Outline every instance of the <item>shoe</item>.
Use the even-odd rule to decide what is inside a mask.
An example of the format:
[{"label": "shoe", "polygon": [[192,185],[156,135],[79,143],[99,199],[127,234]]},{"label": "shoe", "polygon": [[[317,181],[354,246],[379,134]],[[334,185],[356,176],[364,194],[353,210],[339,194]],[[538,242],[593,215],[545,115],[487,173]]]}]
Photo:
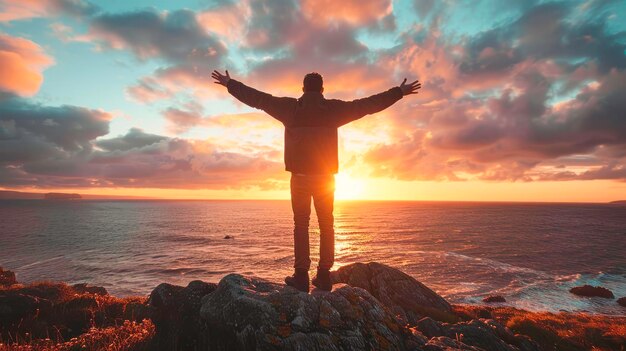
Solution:
[{"label": "shoe", "polygon": [[316,287],[322,290],[329,291],[333,290],[332,289],[332,284],[330,276],[330,273],[328,269],[322,269],[318,268],[316,276],[312,279],[312,284]]},{"label": "shoe", "polygon": [[290,286],[291,286],[303,292],[309,293],[309,279],[308,270],[300,269],[296,269],[294,274],[285,278],[285,283]]}]

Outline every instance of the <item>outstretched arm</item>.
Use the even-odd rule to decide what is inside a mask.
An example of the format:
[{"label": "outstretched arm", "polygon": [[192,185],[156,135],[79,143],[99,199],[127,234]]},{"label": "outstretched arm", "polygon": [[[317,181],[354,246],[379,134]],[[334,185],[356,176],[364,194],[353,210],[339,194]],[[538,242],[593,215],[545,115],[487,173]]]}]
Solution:
[{"label": "outstretched arm", "polygon": [[287,118],[289,111],[291,111],[290,107],[295,100],[291,98],[275,97],[264,92],[259,91],[231,78],[228,71],[226,69],[225,76],[216,70],[212,74],[212,78],[216,80],[214,83],[227,87],[229,93],[245,104],[254,108],[260,109],[266,112],[278,120],[283,121]]},{"label": "outstretched arm", "polygon": [[344,103],[342,110],[339,115],[339,126],[343,125],[369,114],[379,112],[389,107],[406,95],[417,94],[419,89],[422,87],[418,80],[406,85],[406,77],[401,84],[384,92],[365,98],[359,99]]}]

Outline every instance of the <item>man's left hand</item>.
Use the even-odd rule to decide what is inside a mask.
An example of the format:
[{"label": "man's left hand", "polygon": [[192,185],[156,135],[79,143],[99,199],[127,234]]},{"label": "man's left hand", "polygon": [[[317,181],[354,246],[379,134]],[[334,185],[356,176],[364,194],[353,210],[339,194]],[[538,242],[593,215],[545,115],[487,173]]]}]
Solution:
[{"label": "man's left hand", "polygon": [[406,95],[417,94],[419,89],[421,88],[421,83],[417,80],[411,83],[407,84],[406,83],[407,79],[405,78],[399,87],[402,91],[403,95]]}]

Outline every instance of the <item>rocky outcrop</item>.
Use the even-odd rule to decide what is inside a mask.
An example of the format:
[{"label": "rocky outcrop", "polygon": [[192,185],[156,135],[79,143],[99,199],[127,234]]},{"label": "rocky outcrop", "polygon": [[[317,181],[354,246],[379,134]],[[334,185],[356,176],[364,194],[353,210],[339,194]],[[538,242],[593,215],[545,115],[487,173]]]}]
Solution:
[{"label": "rocky outcrop", "polygon": [[343,283],[362,288],[366,290],[405,323],[414,324],[423,317],[428,316],[443,321],[453,321],[458,318],[452,313],[452,307],[447,301],[423,284],[399,270],[376,262],[369,263],[357,263],[344,266],[332,273],[333,283]]},{"label": "rocky outcrop", "polygon": [[626,307],[626,297],[622,297],[617,300],[617,302],[618,304],[624,307]]},{"label": "rocky outcrop", "polygon": [[499,295],[491,295],[482,299],[483,302],[488,303],[501,303],[506,302],[506,300],[503,296]]},{"label": "rocky outcrop", "polygon": [[108,295],[108,294],[107,290],[103,287],[97,286],[93,286],[86,283],[80,283],[72,285],[72,288],[78,293],[83,293],[81,294],[87,293],[101,295]]},{"label": "rocky outcrop", "polygon": [[[80,284],[71,286],[61,283],[12,284],[8,287],[0,287],[0,340],[16,340],[55,338],[83,343],[93,350],[107,350],[112,342],[130,343],[133,339],[145,349],[159,350],[412,350],[535,351],[554,348],[571,350],[599,348],[612,349],[624,343],[624,338],[611,326],[624,324],[624,318],[603,318],[577,314],[539,314],[507,307],[457,305],[453,308],[445,300],[411,277],[391,267],[376,263],[347,265],[332,273],[335,284],[331,293],[315,289],[308,295],[286,285],[232,273],[216,284],[193,280],[185,287],[163,283],[155,288],[148,299],[138,297],[119,299],[106,294],[103,288]],[[107,340],[103,345],[92,347],[89,340]],[[119,344],[114,349],[134,349],[128,345]],[[541,343],[541,348],[525,334],[531,336]]]},{"label": "rocky outcrop", "polygon": [[375,350],[379,349],[394,350],[417,350],[427,342],[421,334],[412,332],[398,321],[383,304],[364,289],[343,284],[335,286],[332,292],[317,291],[311,294],[302,293],[294,288],[252,277],[246,277],[236,274],[231,274],[223,278],[215,291],[203,298],[200,314],[207,324],[211,349],[220,350],[234,349],[243,350]]},{"label": "rocky outcrop", "polygon": [[205,344],[206,330],[204,323],[200,319],[201,298],[216,290],[217,285],[196,280],[191,282],[185,287],[162,283],[153,290],[147,302],[152,311],[151,315],[156,328],[157,345],[160,350],[190,350],[199,349],[201,345]]},{"label": "rocky outcrop", "polygon": [[470,346],[456,339],[452,339],[448,337],[441,336],[431,338],[428,342],[423,348],[424,351],[453,351],[458,350],[479,351],[483,351],[485,350],[476,347]]},{"label": "rocky outcrop", "polygon": [[[416,328],[427,337],[431,340],[438,338],[436,342],[441,347],[447,345],[452,348],[473,347],[468,349],[474,349],[496,351],[540,351],[539,346],[527,337],[515,334],[495,320],[491,319],[477,319],[453,324],[437,322],[428,316],[417,322]],[[463,345],[454,346],[444,339],[439,338],[445,337]]]},{"label": "rocky outcrop", "polygon": [[9,270],[4,270],[1,266],[0,268],[0,287],[7,287],[17,283],[15,273]]},{"label": "rocky outcrop", "polygon": [[591,297],[614,298],[614,294],[609,290],[605,288],[601,287],[596,287],[589,285],[583,285],[585,286],[571,288],[569,292],[580,296]]}]

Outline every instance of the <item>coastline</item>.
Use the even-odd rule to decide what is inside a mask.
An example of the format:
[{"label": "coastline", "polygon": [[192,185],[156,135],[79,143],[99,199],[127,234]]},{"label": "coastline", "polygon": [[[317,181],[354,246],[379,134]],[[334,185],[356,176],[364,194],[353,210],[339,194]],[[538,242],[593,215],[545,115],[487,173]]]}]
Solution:
[{"label": "coastline", "polygon": [[395,268],[373,262],[351,264],[333,272],[334,289],[330,293],[313,290],[310,294],[300,293],[291,288],[252,277],[230,274],[216,284],[194,281],[185,287],[163,283],[156,287],[148,297],[113,297],[104,288],[81,284],[71,285],[55,282],[42,282],[23,285],[9,278],[0,290],[0,350],[72,350],[84,344],[91,350],[103,350],[112,345],[121,350],[220,349],[235,345],[237,349],[260,349],[306,347],[320,350],[331,346],[336,349],[352,349],[356,345],[366,345],[372,349],[423,350],[465,349],[540,350],[555,348],[561,350],[618,350],[626,344],[626,318],[582,313],[531,312],[509,307],[504,304],[452,305],[424,285]]}]

